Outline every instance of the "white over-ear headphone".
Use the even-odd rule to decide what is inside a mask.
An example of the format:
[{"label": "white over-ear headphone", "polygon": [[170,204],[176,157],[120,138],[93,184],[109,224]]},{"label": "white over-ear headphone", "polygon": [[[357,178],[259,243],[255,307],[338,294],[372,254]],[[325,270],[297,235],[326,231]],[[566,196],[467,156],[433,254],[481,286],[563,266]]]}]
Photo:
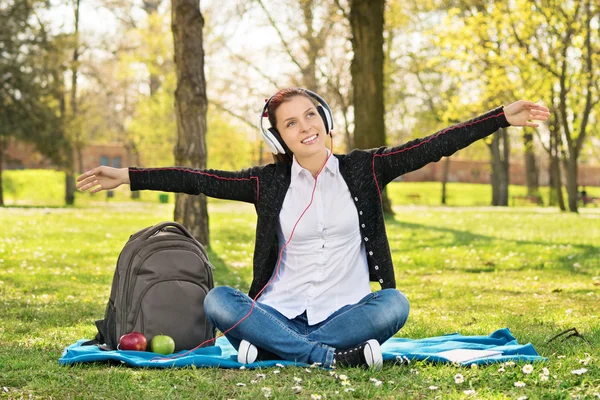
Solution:
[{"label": "white over-ear headphone", "polygon": [[[267,112],[268,106],[273,96],[272,96],[266,101],[259,118],[259,127],[264,141],[273,154],[286,154],[285,145],[279,133],[275,127],[271,127],[266,130],[263,125],[263,118],[267,116]],[[300,89],[316,100],[319,104],[316,108],[324,123],[327,134],[331,135],[334,125],[333,114],[327,102],[317,94],[307,89]]]}]

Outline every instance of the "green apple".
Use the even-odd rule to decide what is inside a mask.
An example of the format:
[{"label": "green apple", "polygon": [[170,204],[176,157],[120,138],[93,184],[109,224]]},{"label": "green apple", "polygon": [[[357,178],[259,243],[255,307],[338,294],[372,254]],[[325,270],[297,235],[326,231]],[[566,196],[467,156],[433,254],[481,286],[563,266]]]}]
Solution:
[{"label": "green apple", "polygon": [[155,335],[150,342],[150,349],[152,352],[165,355],[173,353],[175,348],[175,343],[173,339],[169,336],[165,335]]}]

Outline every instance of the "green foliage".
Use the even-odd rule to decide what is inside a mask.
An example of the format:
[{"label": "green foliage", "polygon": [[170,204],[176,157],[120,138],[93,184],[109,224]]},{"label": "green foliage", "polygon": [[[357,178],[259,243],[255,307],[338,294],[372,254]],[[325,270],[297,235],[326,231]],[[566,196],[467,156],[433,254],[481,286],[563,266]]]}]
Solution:
[{"label": "green foliage", "polygon": [[[597,313],[600,241],[597,209],[583,210],[580,215],[562,214],[552,210],[528,209],[435,208],[396,206],[396,217],[386,221],[399,287],[411,300],[411,317],[397,336],[415,338],[458,332],[468,335],[488,334],[499,327],[509,327],[522,344],[530,342],[549,361],[534,364],[532,374],[523,373],[523,363],[505,366],[502,372],[497,364],[476,369],[418,362],[407,365],[386,365],[380,373],[348,368],[334,371],[347,376],[349,385],[320,369],[282,368],[251,371],[212,369],[138,369],[98,363],[67,367],[56,365],[63,348],[82,338],[90,338],[95,334],[94,320],[103,316],[118,253],[132,232],[172,216],[172,205],[122,203],[65,209],[0,209],[0,315],[2,396],[9,398],[162,398],[253,399],[265,397],[263,388],[271,388],[272,399],[309,399],[312,393],[327,398],[465,398],[465,390],[474,390],[477,398],[594,398],[600,378],[596,345],[600,340],[600,327]],[[249,288],[256,216],[252,206],[216,200],[209,205],[212,246],[208,254],[215,265],[216,284],[233,286],[245,290]],[[577,338],[546,343],[553,335],[575,326],[593,345]],[[302,394],[293,394],[294,377],[301,378]],[[549,370],[548,382],[540,379],[544,367]],[[455,383],[455,374],[464,375],[464,383]],[[572,371],[587,368],[583,375],[574,375]],[[519,380],[526,384],[524,388],[514,387]],[[394,205],[402,199],[392,195]]]},{"label": "green foliage", "polygon": [[173,152],[177,136],[174,102],[174,93],[177,83],[173,62],[172,36],[170,30],[170,16],[167,12],[157,13],[148,16],[146,25],[130,30],[127,34],[130,41],[136,44],[136,51],[122,54],[119,61],[123,67],[118,75],[118,79],[129,85],[136,87],[137,92],[133,98],[134,108],[132,115],[127,121],[124,127],[127,142],[131,143],[140,155],[140,164],[148,167],[170,165],[174,164],[174,156]]},{"label": "green foliage", "polygon": [[255,158],[255,153],[254,137],[248,137],[256,132],[248,133],[248,127],[233,123],[232,117],[219,111],[213,107],[209,107],[208,118],[207,146],[208,150],[207,167],[212,169],[231,170],[238,170],[252,166]]},{"label": "green foliage", "polygon": [[19,1],[10,1],[3,3],[0,19],[0,32],[2,55],[0,66],[0,74],[2,81],[2,94],[0,98],[0,137],[17,138],[34,143],[42,153],[57,162],[61,162],[60,149],[63,137],[60,127],[60,117],[57,105],[60,83],[55,79],[61,73],[60,66],[50,61],[54,57],[58,56],[63,49],[60,40],[50,37],[42,21],[35,16],[48,5],[38,0],[29,2]]},{"label": "green foliage", "polygon": [[[171,15],[156,13],[148,16],[147,26],[143,26],[128,32],[131,41],[138,44],[136,52],[122,55],[120,62],[124,67],[118,77],[124,81],[140,80],[140,91],[136,94],[133,116],[125,126],[127,140],[132,142],[140,155],[140,164],[146,167],[174,165],[174,149],[177,138],[177,131],[174,105],[175,101],[174,95],[177,85],[173,62],[173,46],[169,23]],[[207,168],[235,170],[250,166],[253,160],[252,153],[253,146],[247,134],[247,128],[238,126],[229,122],[232,118],[211,107],[208,113],[206,141],[207,145]],[[154,79],[156,87],[152,87]]]}]

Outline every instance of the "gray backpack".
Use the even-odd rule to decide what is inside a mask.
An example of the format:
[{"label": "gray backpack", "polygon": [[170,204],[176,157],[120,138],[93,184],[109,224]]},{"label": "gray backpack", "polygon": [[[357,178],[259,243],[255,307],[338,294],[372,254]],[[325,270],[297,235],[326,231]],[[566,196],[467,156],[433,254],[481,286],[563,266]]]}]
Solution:
[{"label": "gray backpack", "polygon": [[[96,321],[98,332],[95,339],[84,344],[104,344],[103,349],[116,349],[121,336],[134,331],[143,333],[149,342],[155,335],[162,334],[172,337],[175,342],[175,351],[192,349],[204,341],[215,337],[215,330],[206,317],[203,306],[206,295],[214,287],[212,271],[214,267],[210,264],[205,249],[189,232],[184,226],[174,222],[164,222],[142,230],[132,235],[119,255],[104,319]],[[208,345],[214,345],[212,341]]]}]

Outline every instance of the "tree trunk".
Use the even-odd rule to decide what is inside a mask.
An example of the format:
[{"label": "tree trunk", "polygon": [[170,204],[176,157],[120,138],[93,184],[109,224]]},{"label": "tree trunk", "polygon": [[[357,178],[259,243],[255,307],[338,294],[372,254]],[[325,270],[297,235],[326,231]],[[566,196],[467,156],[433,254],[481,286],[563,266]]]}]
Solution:
[{"label": "tree trunk", "polygon": [[[188,0],[172,0],[172,30],[174,41],[174,54],[177,78],[177,87],[175,93],[175,100],[177,131],[177,142],[175,150],[175,158],[176,164],[197,168],[206,168],[206,138],[207,124],[206,120],[207,108],[206,85],[204,70],[203,30],[204,20],[200,10],[198,1]],[[208,216],[206,199],[205,195],[193,196],[182,194],[177,194],[174,216],[175,220],[187,227],[198,240],[205,245],[209,246]]]},{"label": "tree trunk", "polygon": [[[150,17],[157,13],[160,1],[154,0],[143,0],[143,7],[142,7],[149,17]],[[161,81],[159,76],[151,71],[149,79],[150,98],[160,89],[161,85]]]},{"label": "tree trunk", "polygon": [[441,204],[446,205],[447,203],[447,185],[449,173],[450,165],[450,157],[445,157],[443,166],[442,183],[442,191]]},{"label": "tree trunk", "polygon": [[[134,165],[140,167],[141,167],[140,155],[136,145],[133,140],[129,140],[127,144],[126,143],[126,147],[128,154],[128,158],[130,162],[130,165]],[[135,200],[140,198],[140,191],[131,191],[130,196],[131,199]]]},{"label": "tree trunk", "polygon": [[559,126],[555,117],[549,127],[550,135],[550,144],[549,148],[550,162],[550,191],[549,205],[558,205],[561,211],[566,211],[566,209],[562,192],[562,181],[560,165],[560,142],[558,132]]},{"label": "tree trunk", "polygon": [[5,150],[7,146],[6,144],[7,140],[6,136],[0,135],[0,206],[4,206],[3,191],[3,172],[4,162]]},{"label": "tree trunk", "polygon": [[[384,94],[383,75],[384,61],[383,36],[385,0],[351,0],[350,22],[354,55],[351,65],[355,127],[354,132],[354,143],[356,147],[365,149],[386,145],[386,138],[384,118]],[[383,212],[389,215],[394,215],[385,190],[381,192]]]},{"label": "tree trunk", "polygon": [[570,156],[566,161],[565,165],[567,181],[566,184],[569,211],[574,212],[578,212],[578,171],[577,157]]},{"label": "tree trunk", "polygon": [[549,201],[550,205],[554,205],[558,204],[561,211],[566,211],[566,208],[562,191],[562,180],[560,166],[560,160],[556,156],[552,156],[550,163],[550,192],[551,196]]},{"label": "tree trunk", "polygon": [[533,147],[534,144],[533,139],[533,134],[528,132],[523,135],[525,153],[524,151],[525,173],[527,189],[527,195],[537,195],[539,191],[539,173],[537,164],[536,157]]},{"label": "tree trunk", "polygon": [[65,184],[65,201],[66,205],[73,205],[75,201],[75,192],[76,188],[75,181],[75,152],[81,153],[81,134],[79,125],[77,121],[78,115],[77,87],[78,81],[79,43],[78,36],[79,30],[80,4],[80,0],[76,0],[74,13],[75,21],[75,41],[73,53],[71,72],[71,116],[70,120],[74,122],[70,128],[77,130],[70,135],[71,144],[67,148]]},{"label": "tree trunk", "polygon": [[492,141],[490,146],[492,169],[491,179],[492,187],[492,206],[508,206],[509,168],[509,151],[510,151],[508,135],[506,129],[500,129],[493,134]]}]

